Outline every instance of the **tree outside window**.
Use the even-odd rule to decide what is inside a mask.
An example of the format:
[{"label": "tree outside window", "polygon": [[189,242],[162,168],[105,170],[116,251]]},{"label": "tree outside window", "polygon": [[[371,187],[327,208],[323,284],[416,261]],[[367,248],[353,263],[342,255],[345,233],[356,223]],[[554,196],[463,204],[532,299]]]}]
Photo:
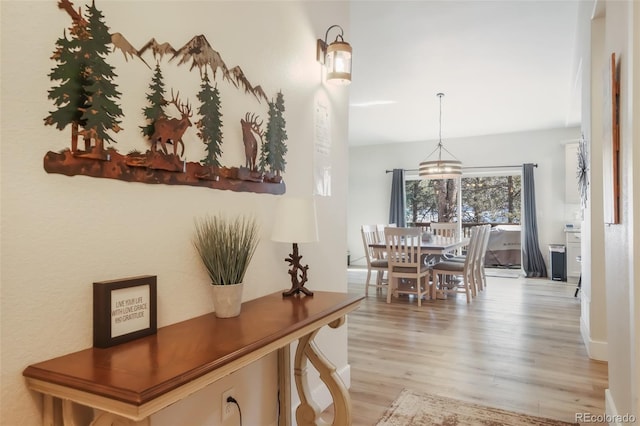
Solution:
[{"label": "tree outside window", "polygon": [[[521,179],[520,175],[507,176],[469,177],[461,178],[462,214],[462,223],[509,223],[516,224],[520,223],[521,207]],[[454,178],[444,180],[412,180],[406,182],[407,210],[406,218],[408,224],[416,224],[432,222],[457,222],[457,198],[458,194],[457,182]]]},{"label": "tree outside window", "polygon": [[407,200],[407,212],[406,221],[410,224],[429,222],[457,222],[457,199],[458,187],[456,179],[431,180],[414,180],[405,182],[405,188]]},{"label": "tree outside window", "polygon": [[462,223],[502,223],[519,224],[521,213],[521,176],[499,176],[462,178]]}]

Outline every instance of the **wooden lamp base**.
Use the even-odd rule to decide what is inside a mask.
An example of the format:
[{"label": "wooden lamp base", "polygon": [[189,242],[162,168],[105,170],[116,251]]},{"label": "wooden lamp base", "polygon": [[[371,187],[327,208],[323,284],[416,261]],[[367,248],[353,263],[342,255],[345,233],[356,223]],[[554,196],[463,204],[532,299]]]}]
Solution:
[{"label": "wooden lamp base", "polygon": [[283,297],[287,297],[301,293],[303,293],[308,296],[313,296],[313,292],[305,288],[304,285],[308,280],[307,275],[309,267],[308,265],[301,266],[300,261],[302,257],[299,253],[297,243],[293,243],[293,250],[289,257],[285,259],[291,266],[291,268],[288,272],[291,277],[292,286],[290,290],[283,292]]}]

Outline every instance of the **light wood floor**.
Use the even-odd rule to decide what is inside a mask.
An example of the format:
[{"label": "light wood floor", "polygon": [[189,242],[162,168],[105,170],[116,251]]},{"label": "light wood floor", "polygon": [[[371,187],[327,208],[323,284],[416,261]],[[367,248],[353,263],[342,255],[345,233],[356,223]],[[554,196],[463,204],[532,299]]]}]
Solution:
[{"label": "light wood floor", "polygon": [[[607,363],[589,360],[581,338],[579,327],[580,307],[579,298],[574,298],[575,285],[539,279],[488,277],[488,288],[468,305],[463,294],[454,295],[447,300],[425,301],[420,309],[413,297],[403,296],[386,304],[386,289],[376,294],[373,287],[359,309],[348,316],[348,354],[351,367],[351,394],[354,416],[354,426],[374,425],[403,388],[469,401],[504,409],[571,422],[575,420],[575,413],[604,414],[604,391],[607,387]],[[364,294],[365,269],[349,269],[349,292]]]}]

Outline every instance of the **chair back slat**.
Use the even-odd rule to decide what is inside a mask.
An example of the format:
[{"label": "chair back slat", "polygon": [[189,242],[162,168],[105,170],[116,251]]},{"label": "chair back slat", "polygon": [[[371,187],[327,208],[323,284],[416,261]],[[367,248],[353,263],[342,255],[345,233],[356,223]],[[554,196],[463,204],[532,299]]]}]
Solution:
[{"label": "chair back slat", "polygon": [[473,226],[470,231],[470,238],[464,264],[465,264],[465,270],[472,267],[473,263],[477,261],[476,257],[479,252],[478,244],[482,235],[480,226]]},{"label": "chair back slat", "polygon": [[372,261],[380,258],[380,252],[374,249],[369,245],[379,243],[384,243],[379,238],[378,230],[376,225],[361,225],[361,232],[365,253],[366,259],[369,266]]},{"label": "chair back slat", "polygon": [[[416,295],[418,306],[421,306],[423,296],[429,294],[432,288],[428,278],[430,271],[423,260],[421,245],[422,228],[390,227],[385,227],[385,238],[388,263],[389,280],[390,286],[387,293],[387,303],[390,303],[392,294],[409,294]],[[401,286],[400,280],[404,281]]]},{"label": "chair back slat", "polygon": [[[384,244],[384,240],[380,238],[380,234],[377,225],[361,225],[361,233],[367,264],[367,276],[365,284],[365,296],[368,295],[369,286],[373,285],[378,289],[386,287],[388,280],[384,277],[388,269],[388,264],[384,258],[384,250],[371,247],[371,244]],[[375,282],[371,284],[372,273],[375,272]]]},{"label": "chair back slat", "polygon": [[383,245],[385,242],[385,238],[384,229],[387,227],[396,227],[396,223],[391,223],[389,224],[378,224],[376,225],[378,234],[378,241],[382,243]]},{"label": "chair back slat", "polygon": [[434,222],[430,223],[430,229],[432,234],[438,236],[450,238],[458,238],[458,223],[448,223],[444,222],[442,223]]},{"label": "chair back slat", "polygon": [[420,264],[421,256],[421,239],[422,232],[420,228],[388,227],[385,230],[385,240],[387,248],[387,256],[390,267],[396,266],[403,267],[414,267]]}]

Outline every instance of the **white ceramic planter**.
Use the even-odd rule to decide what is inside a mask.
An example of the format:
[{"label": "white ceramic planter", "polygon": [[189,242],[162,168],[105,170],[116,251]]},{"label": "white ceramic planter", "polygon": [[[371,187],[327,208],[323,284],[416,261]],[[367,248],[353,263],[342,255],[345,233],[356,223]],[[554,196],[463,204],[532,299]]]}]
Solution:
[{"label": "white ceramic planter", "polygon": [[240,314],[242,301],[243,283],[228,285],[212,285],[215,314],[217,318],[229,318],[237,316]]}]

